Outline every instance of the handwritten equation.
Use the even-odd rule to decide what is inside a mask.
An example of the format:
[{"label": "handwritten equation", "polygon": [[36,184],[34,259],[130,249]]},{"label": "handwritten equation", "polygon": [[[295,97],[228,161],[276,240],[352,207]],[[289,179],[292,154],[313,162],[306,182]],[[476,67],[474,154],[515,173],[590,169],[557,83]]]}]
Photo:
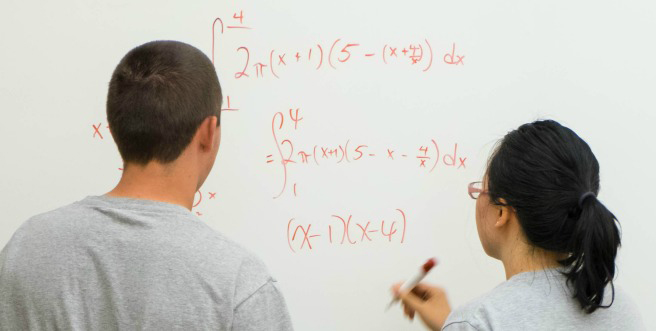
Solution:
[{"label": "handwritten equation", "polygon": [[[241,64],[238,64],[238,70],[234,72],[234,79],[255,78],[265,78],[269,77],[279,79],[287,67],[303,65],[312,70],[330,69],[335,70],[349,62],[376,61],[382,65],[404,64],[412,66],[423,72],[427,72],[434,66],[435,58],[439,53],[439,59],[442,64],[454,66],[464,66],[465,55],[454,42],[439,46],[439,52],[434,52],[432,43],[426,38],[421,37],[399,44],[388,43],[377,45],[371,45],[343,38],[339,38],[291,49],[283,49],[271,47],[264,54],[254,54],[250,47],[243,45],[236,47],[235,52],[241,57]],[[218,60],[219,41],[224,42],[223,34],[230,30],[254,33],[252,27],[244,25],[244,13],[241,11],[232,15],[233,25],[225,24],[219,16],[212,21],[212,63]]]},{"label": "handwritten equation", "polygon": [[331,215],[326,224],[301,223],[294,218],[289,220],[287,226],[287,240],[290,250],[295,253],[304,250],[313,250],[313,244],[320,240],[331,245],[349,245],[364,244],[379,241],[383,242],[403,244],[405,240],[407,224],[406,213],[401,209],[396,209],[394,217],[387,220],[356,220],[351,214],[345,215]]},{"label": "handwritten equation", "polygon": [[[273,141],[276,149],[273,153],[266,155],[266,164],[280,165],[282,172],[282,185],[279,192],[273,198],[279,198],[287,189],[289,180],[290,165],[309,165],[320,166],[327,163],[344,164],[369,159],[373,159],[400,162],[412,162],[416,168],[430,173],[441,167],[446,169],[461,170],[466,169],[467,156],[458,151],[458,142],[439,145],[436,138],[419,145],[412,156],[402,151],[389,147],[376,147],[367,143],[351,141],[351,139],[345,139],[340,143],[329,145],[308,144],[300,148],[289,138],[284,138],[290,131],[297,130],[304,119],[299,108],[291,108],[288,113],[278,112],[273,115],[271,128]],[[295,182],[292,186],[293,195],[297,196],[297,185]]]}]

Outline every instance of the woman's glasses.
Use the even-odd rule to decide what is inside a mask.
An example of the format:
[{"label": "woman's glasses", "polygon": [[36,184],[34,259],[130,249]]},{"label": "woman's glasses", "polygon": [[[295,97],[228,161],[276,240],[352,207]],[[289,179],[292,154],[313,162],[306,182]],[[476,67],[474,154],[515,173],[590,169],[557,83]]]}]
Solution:
[{"label": "woman's glasses", "polygon": [[484,194],[488,192],[489,191],[484,190],[483,187],[483,182],[479,181],[475,182],[473,182],[468,185],[468,192],[469,196],[473,199],[477,199],[480,195],[480,194]]}]

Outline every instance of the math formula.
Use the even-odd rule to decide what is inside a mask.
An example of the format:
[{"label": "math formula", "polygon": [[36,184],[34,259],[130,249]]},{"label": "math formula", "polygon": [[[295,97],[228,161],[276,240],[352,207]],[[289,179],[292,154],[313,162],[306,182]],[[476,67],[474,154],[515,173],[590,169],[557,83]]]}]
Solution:
[{"label": "math formula", "polygon": [[294,253],[305,250],[312,251],[320,241],[322,246],[341,245],[365,245],[373,242],[380,241],[392,244],[403,244],[405,240],[407,221],[405,212],[401,209],[395,209],[388,220],[357,219],[351,214],[334,214],[314,223],[305,223],[294,218],[289,220],[287,226],[287,239],[289,248]]},{"label": "math formula", "polygon": [[271,122],[271,135],[275,148],[271,153],[266,155],[266,163],[279,167],[282,179],[282,184],[279,191],[274,195],[274,199],[280,197],[291,187],[291,192],[294,196],[298,195],[297,182],[290,185],[290,173],[293,167],[304,166],[310,166],[319,167],[328,163],[345,165],[366,160],[373,160],[381,162],[404,162],[410,167],[429,173],[440,170],[456,171],[466,169],[467,156],[462,153],[457,142],[432,139],[418,143],[415,149],[407,151],[399,150],[389,146],[382,146],[366,141],[354,141],[346,137],[328,145],[295,140],[290,137],[306,120],[300,108],[291,108],[286,112],[276,112],[273,116]]},{"label": "math formula", "polygon": [[348,63],[361,64],[368,62],[384,65],[405,65],[419,72],[427,73],[438,64],[453,66],[465,66],[465,55],[456,42],[441,43],[437,45],[426,37],[410,38],[404,43],[394,44],[390,43],[372,44],[362,41],[339,37],[328,40],[321,40],[309,45],[300,45],[295,48],[278,48],[272,45],[263,53],[255,53],[249,45],[239,43],[239,33],[257,33],[257,29],[250,25],[245,24],[245,13],[240,10],[227,19],[218,17],[213,20],[211,25],[212,51],[211,59],[213,63],[219,63],[219,50],[223,49],[226,38],[239,45],[228,51],[235,51],[240,59],[240,63],[236,63],[233,75],[234,79],[259,79],[270,78],[279,79],[285,75],[286,68],[293,66],[302,66],[310,70],[336,70]]},{"label": "math formula", "polygon": [[[253,99],[249,91],[231,88],[223,91],[222,113],[239,117],[241,113],[258,111],[256,119],[266,124],[266,130],[246,139],[259,139],[265,146],[263,153],[254,156],[256,161],[271,169],[273,188],[269,196],[273,199],[267,202],[301,209],[300,202],[314,188],[304,185],[301,173],[316,172],[335,167],[342,171],[390,165],[431,178],[436,173],[458,174],[468,168],[468,146],[461,145],[456,137],[445,136],[437,132],[424,135],[416,141],[405,141],[392,145],[389,141],[382,143],[374,137],[345,133],[333,135],[326,128],[325,136],[328,140],[314,141],[318,135],[305,135],[303,130],[314,126],[312,109],[307,110],[300,105],[281,108],[275,105],[262,109],[250,109]],[[414,75],[433,75],[446,68],[458,73],[470,60],[466,55],[466,46],[447,35],[432,37],[414,33],[393,40],[372,42],[343,35],[325,36],[309,41],[280,44],[267,38],[257,38],[258,32],[276,27],[259,26],[242,10],[236,10],[227,15],[213,15],[208,17],[208,40],[211,36],[211,61],[223,74],[220,81],[229,80],[235,83],[253,81],[259,84],[276,84],[279,79],[299,79],[293,75],[301,71],[312,73],[326,71],[341,73],[360,66],[376,66],[375,72],[384,73],[386,69],[407,70]],[[280,244],[287,245],[291,253],[310,252],[331,247],[373,247],[377,245],[402,245],[407,241],[406,232],[409,223],[405,207],[392,205],[383,218],[366,217],[367,210],[341,210],[307,219],[291,216],[299,214],[292,210],[291,215],[279,219],[280,230],[286,232],[286,243],[281,239]],[[216,191],[201,189],[195,193],[192,212],[198,216],[203,216],[213,204],[220,201]],[[111,141],[111,132],[105,120],[89,124],[89,137],[96,143]]]}]

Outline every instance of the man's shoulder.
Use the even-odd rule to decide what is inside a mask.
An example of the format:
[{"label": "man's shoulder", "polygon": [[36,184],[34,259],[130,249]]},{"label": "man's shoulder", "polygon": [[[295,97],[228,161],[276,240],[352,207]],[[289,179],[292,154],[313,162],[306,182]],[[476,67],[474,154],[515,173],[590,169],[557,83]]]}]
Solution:
[{"label": "man's shoulder", "polygon": [[59,225],[59,223],[53,221],[61,219],[70,218],[71,215],[80,214],[80,207],[77,202],[69,204],[31,216],[21,224],[14,234],[12,238],[18,240],[23,238],[23,237],[41,233],[49,233],[55,227]]},{"label": "man's shoulder", "polygon": [[208,226],[205,226],[203,239],[200,243],[205,245],[207,256],[209,258],[224,262],[227,261],[236,266],[238,273],[247,276],[265,273],[268,275],[268,271],[263,261],[253,252],[240,244]]},{"label": "man's shoulder", "polygon": [[[111,249],[111,240],[119,240],[123,245],[136,244],[141,249],[168,256],[186,260],[189,266],[196,265],[200,272],[226,275],[231,274],[237,277],[262,283],[270,278],[267,268],[261,259],[252,252],[215,229],[189,212],[179,209],[165,209],[155,213],[147,209],[135,209],[131,206],[100,205],[92,196],[84,199],[31,217],[24,222],[15,233],[12,240],[15,244],[33,244],[34,240],[49,240],[55,237],[82,245],[93,240],[94,246],[101,245],[99,238]],[[155,210],[163,206],[154,206]]]},{"label": "man's shoulder", "polygon": [[234,261],[237,265],[236,274],[235,273],[236,281],[235,298],[238,303],[245,300],[264,286],[275,281],[271,275],[266,265],[261,258],[254,253],[229,239],[225,238],[226,244],[230,245],[230,251],[232,252]]}]

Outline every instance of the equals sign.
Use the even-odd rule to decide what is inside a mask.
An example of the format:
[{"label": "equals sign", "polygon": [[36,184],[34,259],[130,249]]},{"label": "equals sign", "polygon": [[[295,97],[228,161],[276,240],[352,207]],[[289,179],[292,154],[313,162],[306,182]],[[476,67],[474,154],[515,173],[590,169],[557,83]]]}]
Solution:
[{"label": "equals sign", "polygon": [[267,155],[267,163],[269,163],[273,162],[272,158],[271,160],[272,154],[269,155]]}]

